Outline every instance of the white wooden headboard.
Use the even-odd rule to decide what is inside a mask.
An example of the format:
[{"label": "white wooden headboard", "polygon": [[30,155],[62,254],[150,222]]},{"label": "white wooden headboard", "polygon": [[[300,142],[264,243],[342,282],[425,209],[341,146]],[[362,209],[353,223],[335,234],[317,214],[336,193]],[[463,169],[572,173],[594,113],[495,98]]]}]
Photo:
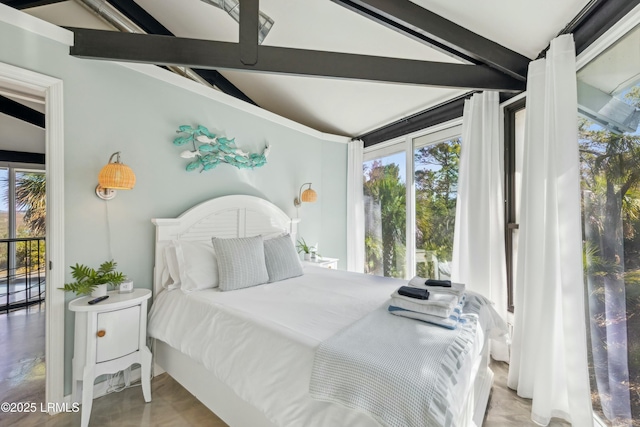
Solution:
[{"label": "white wooden headboard", "polygon": [[231,238],[273,234],[279,232],[288,232],[295,243],[299,219],[292,219],[279,208],[272,203],[258,197],[243,195],[231,195],[217,198],[201,203],[189,209],[176,218],[162,219],[151,219],[156,228],[154,279],[154,295],[162,290],[161,276],[165,266],[163,254],[165,248],[172,240],[209,241],[212,237]]}]

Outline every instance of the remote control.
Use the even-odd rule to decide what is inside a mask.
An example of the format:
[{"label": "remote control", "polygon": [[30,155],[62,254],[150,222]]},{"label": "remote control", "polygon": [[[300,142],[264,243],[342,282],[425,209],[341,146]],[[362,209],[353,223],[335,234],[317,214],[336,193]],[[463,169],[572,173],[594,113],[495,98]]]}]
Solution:
[{"label": "remote control", "polygon": [[92,305],[100,302],[110,297],[107,294],[106,296],[102,296],[89,301],[88,300],[88,304]]}]

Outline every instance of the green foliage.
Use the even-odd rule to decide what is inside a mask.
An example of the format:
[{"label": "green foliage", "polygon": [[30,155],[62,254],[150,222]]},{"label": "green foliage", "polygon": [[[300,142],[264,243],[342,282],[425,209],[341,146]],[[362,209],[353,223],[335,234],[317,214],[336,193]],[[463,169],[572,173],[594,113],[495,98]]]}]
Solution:
[{"label": "green foliage", "polygon": [[309,254],[310,252],[310,246],[305,243],[307,242],[303,239],[305,238],[301,238],[297,240],[297,244],[296,247],[298,251],[298,253],[302,253]]},{"label": "green foliage", "polygon": [[622,273],[622,269],[620,265],[604,259],[603,257],[599,255],[599,247],[590,241],[585,241],[583,245],[583,261],[584,275],[593,276],[618,275]]},{"label": "green foliage", "polygon": [[[583,208],[586,233],[585,239],[598,248],[599,256],[603,259],[604,265],[619,264],[622,259],[626,262],[626,267],[640,268],[640,257],[632,255],[640,249],[640,242],[636,242],[640,215],[640,135],[627,133],[621,134],[600,127],[585,119],[580,119],[578,124],[581,167],[581,185],[583,192]],[[615,274],[604,269],[604,274]]]},{"label": "green foliage", "polygon": [[[368,224],[365,237],[366,251],[368,255],[366,269],[367,273],[382,274],[388,277],[404,277],[405,242],[406,200],[406,186],[401,181],[398,165],[394,164],[382,165],[381,161],[374,161],[370,169],[365,170],[364,189],[364,197],[379,210],[380,216],[379,221],[375,224]],[[380,230],[382,239],[374,235],[372,230]]]},{"label": "green foliage", "polygon": [[46,178],[44,173],[18,173],[16,177],[16,200],[17,208],[25,211],[24,221],[26,226],[29,230],[31,236],[44,236],[46,233]]},{"label": "green foliage", "polygon": [[[600,337],[592,343],[593,349],[592,354],[595,376],[622,378],[629,374],[628,390],[632,392],[632,409],[635,419],[640,408],[640,396],[637,392],[640,387],[640,343],[636,337],[640,326],[638,314],[640,298],[640,204],[640,136],[637,131],[633,133],[615,133],[582,117],[578,123],[581,170],[582,207],[584,226],[583,258],[589,293],[589,306],[591,325],[591,336]],[[640,108],[640,86],[635,86],[624,96],[627,103]],[[611,405],[608,401],[615,394],[605,388],[597,390],[603,407]]]},{"label": "green foliage", "polygon": [[84,265],[78,264],[71,266],[72,276],[76,281],[71,283],[65,284],[63,288],[59,288],[65,291],[70,291],[79,295],[84,294],[89,294],[94,290],[96,286],[103,284],[108,284],[113,286],[117,286],[125,280],[125,276],[123,273],[114,271],[118,263],[112,260],[101,264],[97,271],[92,268]]},{"label": "green foliage", "polygon": [[420,148],[415,153],[416,170],[415,175],[416,201],[416,247],[429,251],[434,251],[439,260],[451,260],[452,256],[457,194],[457,188],[461,141],[459,137],[445,142]]},{"label": "green foliage", "polygon": [[[313,252],[318,250],[315,246],[311,246],[307,244],[303,238],[300,238],[297,242],[296,249],[297,247],[298,253],[312,254],[311,253]],[[315,252],[316,256],[321,257],[321,254]]]}]

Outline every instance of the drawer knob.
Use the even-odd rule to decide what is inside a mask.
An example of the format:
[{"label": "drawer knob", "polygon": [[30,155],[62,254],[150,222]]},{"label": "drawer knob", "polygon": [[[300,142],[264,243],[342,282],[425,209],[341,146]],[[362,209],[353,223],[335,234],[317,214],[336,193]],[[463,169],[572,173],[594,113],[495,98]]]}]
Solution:
[{"label": "drawer knob", "polygon": [[104,337],[106,335],[106,331],[104,330],[99,330],[96,335],[99,337]]}]

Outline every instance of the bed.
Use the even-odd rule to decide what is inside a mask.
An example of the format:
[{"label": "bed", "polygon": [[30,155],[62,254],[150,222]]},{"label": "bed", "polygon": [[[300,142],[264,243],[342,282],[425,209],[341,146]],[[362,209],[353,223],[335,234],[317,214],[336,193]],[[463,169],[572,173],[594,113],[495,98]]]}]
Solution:
[{"label": "bed", "polygon": [[[277,235],[286,231],[295,242],[298,220],[290,218],[276,206],[265,200],[249,196],[234,195],[213,199],[191,208],[177,218],[152,220],[156,227],[154,282],[154,300],[149,319],[149,334],[154,340],[155,375],[164,370],[230,426],[343,426],[366,427],[385,425],[409,425],[402,421],[390,421],[384,417],[395,410],[402,416],[402,405],[413,392],[388,394],[389,399],[395,398],[400,404],[389,402],[375,404],[382,412],[321,395],[323,385],[310,377],[341,376],[331,366],[320,372],[316,352],[326,344],[370,318],[395,317],[384,312],[390,293],[407,281],[305,266],[304,276],[228,292],[221,292],[216,288],[187,293],[165,289],[167,272],[165,249],[175,241],[208,242],[212,237],[227,238]],[[488,367],[489,321],[480,316],[477,334],[469,338],[466,353],[457,361],[459,372],[447,391],[452,407],[440,403],[442,420],[432,425],[457,426],[478,426],[482,423],[494,375]],[[407,319],[392,319],[398,321],[422,323]]]}]

